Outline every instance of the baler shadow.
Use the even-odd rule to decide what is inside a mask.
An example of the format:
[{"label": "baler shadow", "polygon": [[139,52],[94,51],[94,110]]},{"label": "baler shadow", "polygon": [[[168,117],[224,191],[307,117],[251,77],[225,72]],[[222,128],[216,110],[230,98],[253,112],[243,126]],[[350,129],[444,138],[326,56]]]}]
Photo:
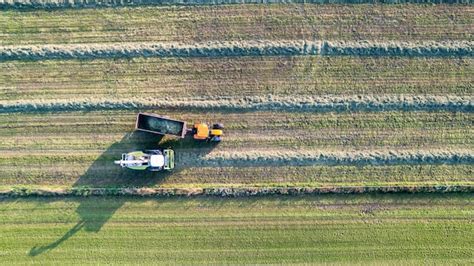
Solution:
[{"label": "baler shadow", "polygon": [[[196,143],[192,138],[178,139],[167,139],[161,136],[144,132],[137,131],[126,134],[120,141],[113,144],[102,153],[87,170],[76,182],[72,187],[79,190],[83,187],[85,192],[89,188],[103,188],[138,187],[157,186],[164,182],[168,176],[175,174],[180,171],[179,164],[172,172],[162,172],[136,171],[120,167],[113,164],[113,161],[119,159],[122,153],[138,150],[155,149],[159,147],[164,148],[171,148],[175,150],[190,148],[200,148],[200,154],[204,155],[212,151],[216,146],[216,144],[206,143]],[[29,252],[29,256],[36,256],[54,249],[81,230],[96,233],[100,231],[103,226],[123,204],[127,201],[127,197],[115,196],[113,201],[105,208],[101,208],[99,212],[95,212],[91,213],[90,209],[97,208],[89,201],[82,201],[76,210],[76,212],[80,218],[79,222],[62,236],[61,238],[47,245],[32,248]]]}]

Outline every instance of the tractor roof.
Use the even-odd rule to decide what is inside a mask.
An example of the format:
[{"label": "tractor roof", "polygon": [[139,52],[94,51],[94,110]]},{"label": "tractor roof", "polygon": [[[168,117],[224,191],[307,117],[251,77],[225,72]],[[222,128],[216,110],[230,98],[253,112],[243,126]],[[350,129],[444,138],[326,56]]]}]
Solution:
[{"label": "tractor roof", "polygon": [[207,124],[203,123],[198,123],[200,124],[196,124],[195,126],[197,130],[196,134],[198,138],[207,138],[209,135],[209,129]]},{"label": "tractor roof", "polygon": [[163,155],[151,155],[150,158],[150,166],[153,167],[163,167],[165,162],[164,157]]}]

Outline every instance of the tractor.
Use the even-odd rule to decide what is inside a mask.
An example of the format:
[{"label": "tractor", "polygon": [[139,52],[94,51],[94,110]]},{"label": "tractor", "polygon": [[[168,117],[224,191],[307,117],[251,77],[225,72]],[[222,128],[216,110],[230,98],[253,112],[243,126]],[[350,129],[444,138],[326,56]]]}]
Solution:
[{"label": "tractor", "polygon": [[127,153],[123,153],[121,160],[114,161],[115,164],[119,165],[124,168],[128,168],[134,170],[146,170],[155,172],[156,171],[169,171],[174,169],[174,151],[170,149],[159,149],[155,150],[135,151]]}]

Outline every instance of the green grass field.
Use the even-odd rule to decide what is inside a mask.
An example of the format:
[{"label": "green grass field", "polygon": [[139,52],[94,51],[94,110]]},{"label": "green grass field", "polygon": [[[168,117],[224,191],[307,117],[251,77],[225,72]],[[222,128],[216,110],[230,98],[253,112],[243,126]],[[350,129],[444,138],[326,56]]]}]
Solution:
[{"label": "green grass field", "polygon": [[[112,4],[115,8],[81,8],[81,0],[66,8],[50,9],[44,7],[71,3],[20,0],[13,3],[0,0],[0,265],[118,265],[195,264],[466,265],[474,264],[474,37],[473,4],[357,4],[290,4],[253,4],[179,5],[147,6],[140,0],[125,8],[128,1],[101,1],[100,5]],[[223,143],[215,145],[133,132],[137,112],[150,112],[189,122],[224,123]],[[176,168],[170,173],[131,172],[113,164],[123,153],[160,147],[176,150]],[[398,193],[372,194],[373,190]]]},{"label": "green grass field", "polygon": [[473,262],[473,254],[472,195],[388,195],[248,198],[236,199],[214,198],[172,199],[108,198],[43,198],[5,199],[0,201],[0,245],[2,264],[22,264],[26,263],[45,264],[172,264],[276,263],[397,264],[469,264]]}]

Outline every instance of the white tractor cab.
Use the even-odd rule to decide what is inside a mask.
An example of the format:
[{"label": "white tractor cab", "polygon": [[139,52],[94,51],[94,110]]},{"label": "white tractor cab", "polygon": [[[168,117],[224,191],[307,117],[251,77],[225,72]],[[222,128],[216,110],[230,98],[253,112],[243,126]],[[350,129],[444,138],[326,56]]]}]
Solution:
[{"label": "white tractor cab", "polygon": [[116,164],[133,170],[142,170],[155,171],[170,170],[174,169],[174,151],[170,149],[165,149],[161,150],[157,150],[135,151],[131,152],[122,154],[122,159],[113,162]]}]

